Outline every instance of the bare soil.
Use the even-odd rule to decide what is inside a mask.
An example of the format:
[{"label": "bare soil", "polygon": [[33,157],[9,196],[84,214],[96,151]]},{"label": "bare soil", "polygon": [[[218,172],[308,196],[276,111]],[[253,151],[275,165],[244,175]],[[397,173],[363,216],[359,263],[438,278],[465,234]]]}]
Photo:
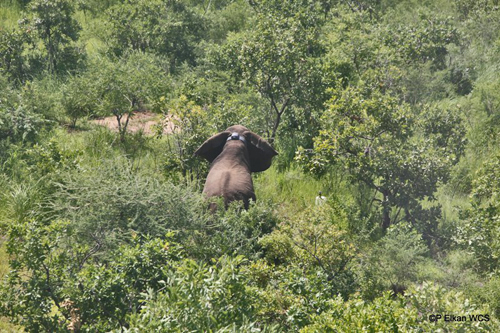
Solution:
[{"label": "bare soil", "polygon": [[[150,112],[144,111],[146,112],[134,112],[129,121],[127,128],[127,132],[136,132],[143,131],[144,134],[149,135],[153,135],[155,132],[154,126],[158,124],[163,124],[163,134],[168,134],[173,133],[175,129],[173,123],[169,121],[166,117]],[[113,116],[109,117],[101,118],[99,119],[91,120],[91,123],[106,127],[113,131],[118,132],[118,123],[116,117]],[[126,120],[125,115],[122,119],[122,126]]]}]

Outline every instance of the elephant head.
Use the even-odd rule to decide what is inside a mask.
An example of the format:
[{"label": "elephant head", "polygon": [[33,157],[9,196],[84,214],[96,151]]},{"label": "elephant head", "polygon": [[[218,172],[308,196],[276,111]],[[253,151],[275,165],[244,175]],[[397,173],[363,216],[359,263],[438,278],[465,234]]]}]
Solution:
[{"label": "elephant head", "polygon": [[203,192],[209,197],[223,196],[226,206],[231,202],[237,200],[243,201],[246,208],[248,208],[250,198],[255,201],[255,197],[251,173],[263,171],[269,168],[273,157],[278,154],[269,143],[258,135],[252,132],[245,127],[240,125],[234,125],[222,132],[211,137],[202,144],[194,154],[202,157],[206,159],[211,163],[208,175],[205,184]]}]

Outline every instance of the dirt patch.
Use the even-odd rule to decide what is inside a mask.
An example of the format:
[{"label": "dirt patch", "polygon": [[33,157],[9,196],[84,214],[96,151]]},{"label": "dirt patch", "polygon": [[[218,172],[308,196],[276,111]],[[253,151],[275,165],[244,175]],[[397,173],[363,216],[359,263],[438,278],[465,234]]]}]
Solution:
[{"label": "dirt patch", "polygon": [[[163,125],[163,134],[169,134],[175,132],[175,127],[173,123],[169,121],[167,117],[149,112],[135,112],[131,117],[128,124],[127,128],[127,132],[136,132],[143,131],[144,134],[148,135],[152,135],[156,133],[155,127],[159,125]],[[118,132],[118,123],[116,117],[112,116],[93,120],[91,120],[91,123],[106,127],[113,131]],[[122,119],[122,123],[124,123],[126,119]]]}]

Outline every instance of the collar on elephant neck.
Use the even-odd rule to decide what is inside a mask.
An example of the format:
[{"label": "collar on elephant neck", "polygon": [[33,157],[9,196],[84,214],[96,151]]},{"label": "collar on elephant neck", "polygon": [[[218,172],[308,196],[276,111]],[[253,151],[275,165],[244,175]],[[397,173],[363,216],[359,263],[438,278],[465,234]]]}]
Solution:
[{"label": "collar on elephant neck", "polygon": [[240,135],[236,132],[233,133],[228,137],[226,141],[237,140],[239,140],[246,144],[246,139],[242,136]]}]

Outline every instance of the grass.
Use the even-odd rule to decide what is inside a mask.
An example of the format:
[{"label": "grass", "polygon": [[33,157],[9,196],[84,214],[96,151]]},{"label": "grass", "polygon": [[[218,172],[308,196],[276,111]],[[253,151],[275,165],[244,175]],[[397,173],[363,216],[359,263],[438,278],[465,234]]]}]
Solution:
[{"label": "grass", "polygon": [[293,214],[301,211],[308,207],[315,205],[315,200],[319,191],[328,198],[342,198],[342,200],[351,201],[353,197],[346,179],[341,176],[340,172],[333,171],[326,175],[320,180],[302,172],[299,168],[293,167],[287,170],[279,171],[276,167],[272,167],[264,172],[259,174],[255,174],[254,178],[257,200],[269,200],[279,205],[281,210],[287,214]]},{"label": "grass", "polygon": [[0,3],[0,31],[4,29],[10,30],[18,26],[18,21],[21,17],[21,10],[19,6],[16,1],[12,0],[2,0]]}]

